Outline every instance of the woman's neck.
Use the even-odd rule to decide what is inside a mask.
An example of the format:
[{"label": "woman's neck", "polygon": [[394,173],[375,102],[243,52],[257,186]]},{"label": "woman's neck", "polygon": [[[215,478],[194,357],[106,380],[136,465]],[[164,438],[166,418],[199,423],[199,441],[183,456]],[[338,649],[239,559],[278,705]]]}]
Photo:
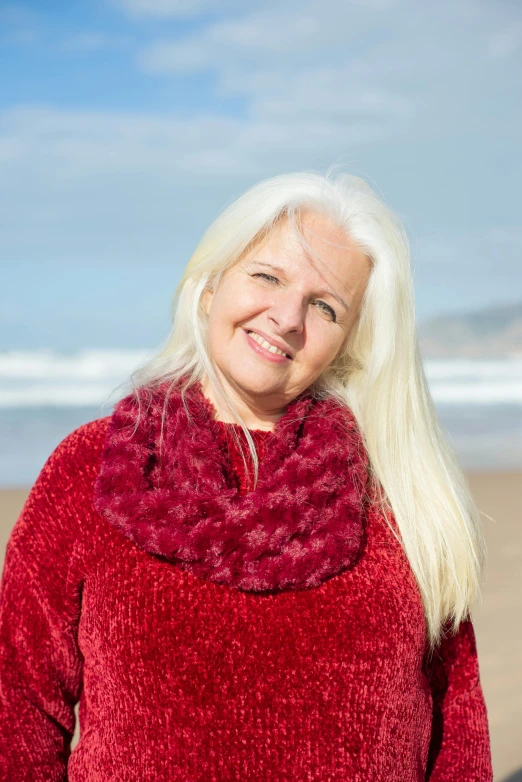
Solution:
[{"label": "woman's neck", "polygon": [[[244,402],[241,398],[225,385],[225,389],[230,395],[238,411],[249,430],[272,431],[275,425],[284,413],[284,411],[269,412],[265,413],[250,406]],[[229,410],[222,407],[215,396],[213,388],[208,380],[205,377],[201,382],[201,389],[203,394],[212,405],[215,411],[214,418],[221,423],[226,424],[235,424]]]}]

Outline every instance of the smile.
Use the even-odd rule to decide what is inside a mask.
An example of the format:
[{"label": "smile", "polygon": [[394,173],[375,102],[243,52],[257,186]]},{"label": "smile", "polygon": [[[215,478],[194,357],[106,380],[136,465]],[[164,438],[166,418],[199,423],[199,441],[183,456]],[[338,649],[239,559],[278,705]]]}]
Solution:
[{"label": "smile", "polygon": [[249,339],[251,340],[262,348],[265,353],[270,353],[273,358],[279,361],[291,360],[291,356],[286,353],[274,345],[273,345],[264,338],[252,330],[247,330],[246,333]]}]

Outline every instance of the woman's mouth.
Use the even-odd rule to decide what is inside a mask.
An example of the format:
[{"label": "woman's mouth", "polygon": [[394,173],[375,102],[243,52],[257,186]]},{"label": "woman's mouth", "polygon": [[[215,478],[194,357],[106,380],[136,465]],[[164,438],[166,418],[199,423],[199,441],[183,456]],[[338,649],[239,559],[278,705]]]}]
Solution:
[{"label": "woman's mouth", "polygon": [[283,363],[288,362],[291,360],[290,356],[275,346],[270,344],[269,342],[252,330],[244,330],[249,344],[258,354],[275,363]]}]

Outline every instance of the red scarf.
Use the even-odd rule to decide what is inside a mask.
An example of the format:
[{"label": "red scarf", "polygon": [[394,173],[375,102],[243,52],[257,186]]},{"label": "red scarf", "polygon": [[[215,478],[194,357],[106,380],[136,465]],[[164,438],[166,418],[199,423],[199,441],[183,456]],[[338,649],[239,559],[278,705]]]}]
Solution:
[{"label": "red scarf", "polygon": [[[292,590],[315,587],[353,565],[362,547],[368,468],[367,455],[353,413],[330,397],[317,401],[305,391],[292,401],[264,440],[265,454],[260,464],[257,489],[241,495],[220,424],[214,417],[216,411],[197,383],[186,392],[185,400],[192,417],[189,421],[177,385],[166,395],[167,385],[139,391],[140,405],[132,393],[116,405],[106,435],[102,465],[95,486],[94,504],[99,513],[142,549],[191,571],[194,575],[248,592]],[[165,417],[160,450],[161,416],[165,405]]]}]

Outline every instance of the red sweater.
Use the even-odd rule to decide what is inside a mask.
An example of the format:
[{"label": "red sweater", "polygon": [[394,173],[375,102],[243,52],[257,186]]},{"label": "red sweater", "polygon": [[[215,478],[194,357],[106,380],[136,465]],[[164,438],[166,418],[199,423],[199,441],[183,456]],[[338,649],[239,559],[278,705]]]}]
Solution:
[{"label": "red sweater", "polygon": [[[487,714],[480,682],[473,625],[464,621],[458,634],[442,642],[431,665],[425,664],[426,634],[420,594],[405,555],[383,519],[372,511],[367,520],[367,546],[355,566],[315,588],[267,595],[244,592],[197,577],[142,550],[96,513],[92,503],[93,485],[99,469],[108,417],[75,429],[52,453],[33,487],[8,543],[0,593],[0,778],[12,782],[142,782],[240,782],[347,782],[491,782],[492,776]],[[77,700],[80,704],[80,741],[70,754]],[[232,457],[245,491],[249,485],[236,451]],[[253,432],[261,452],[264,432]]]}]

